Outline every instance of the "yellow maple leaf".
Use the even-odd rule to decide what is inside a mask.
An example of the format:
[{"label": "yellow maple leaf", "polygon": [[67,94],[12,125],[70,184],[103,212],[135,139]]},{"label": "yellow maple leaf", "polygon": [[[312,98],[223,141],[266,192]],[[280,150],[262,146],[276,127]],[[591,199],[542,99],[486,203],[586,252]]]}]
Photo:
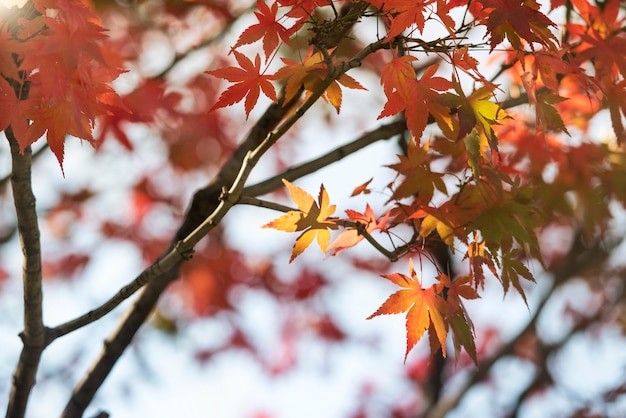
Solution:
[{"label": "yellow maple leaf", "polygon": [[336,205],[330,205],[328,194],[323,185],[320,186],[320,190],[317,203],[311,195],[299,187],[284,179],[283,181],[292,199],[298,208],[298,210],[289,211],[283,215],[263,226],[263,228],[272,228],[283,231],[290,232],[303,231],[294,244],[291,257],[289,261],[290,263],[298,256],[312,243],[315,237],[321,250],[326,253],[330,239],[330,229],[337,229],[337,224],[332,220],[327,219],[335,213]]}]

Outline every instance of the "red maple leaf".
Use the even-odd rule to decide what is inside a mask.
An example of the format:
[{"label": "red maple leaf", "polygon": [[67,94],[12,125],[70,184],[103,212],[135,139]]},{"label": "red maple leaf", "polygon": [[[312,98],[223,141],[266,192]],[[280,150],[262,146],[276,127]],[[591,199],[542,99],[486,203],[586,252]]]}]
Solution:
[{"label": "red maple leaf", "polygon": [[285,44],[290,45],[290,36],[294,32],[293,28],[288,29],[278,22],[276,16],[278,8],[278,3],[273,3],[271,8],[261,0],[257,0],[257,7],[259,11],[254,13],[259,22],[247,28],[239,37],[233,48],[234,49],[240,46],[252,43],[263,38],[263,47],[266,59],[267,60],[279,44],[279,39],[283,41]]},{"label": "red maple leaf", "polygon": [[[387,224],[387,221],[389,217],[389,212],[382,216],[381,220],[378,220],[369,204],[367,204],[364,214],[353,210],[346,210],[346,214],[348,215],[348,219],[356,222],[364,226],[365,231],[370,234],[377,229],[384,230]],[[349,228],[342,232],[332,244],[327,248],[332,251],[331,255],[336,255],[346,249],[354,246],[364,239],[363,233],[362,235],[357,228]]]},{"label": "red maple leaf", "polygon": [[235,104],[245,98],[245,111],[247,117],[256,104],[261,90],[268,97],[275,102],[277,101],[276,91],[270,81],[276,79],[276,75],[266,75],[261,73],[260,66],[260,57],[257,53],[254,64],[247,56],[234,50],[233,52],[240,67],[228,67],[207,72],[213,76],[225,79],[235,84],[226,89],[220,96],[217,102],[210,110],[213,110]]},{"label": "red maple leaf", "polygon": [[424,30],[425,20],[424,14],[428,5],[432,4],[435,0],[370,0],[367,2],[382,10],[390,13],[387,17],[391,21],[386,39],[391,39],[399,35],[405,30],[410,27],[416,25],[420,32]]},{"label": "red maple leaf", "polygon": [[420,79],[416,79],[415,72],[410,62],[415,60],[415,57],[405,56],[399,58],[395,58],[382,69],[381,80],[388,101],[379,115],[378,119],[396,114],[404,110],[408,128],[415,139],[419,140],[428,122],[428,117],[431,110],[433,116],[440,123],[439,116],[442,112],[438,110],[437,101],[439,95],[438,91],[445,91],[452,87],[452,82],[443,78],[434,76],[438,68],[436,64],[428,67]]},{"label": "red maple leaf", "polygon": [[73,0],[38,0],[33,3],[41,15],[31,20],[23,20],[17,38],[23,40],[22,50],[24,57],[19,68],[29,75],[29,99],[18,103],[24,117],[33,120],[26,130],[22,121],[12,122],[17,139],[22,150],[46,133],[48,142],[62,168],[65,135],[71,135],[93,142],[91,131],[96,117],[109,113],[111,109],[124,106],[115,92],[108,84],[123,71],[104,58],[101,41],[106,37],[97,17],[84,1]]},{"label": "red maple leaf", "polygon": [[480,0],[488,15],[484,23],[491,34],[491,51],[506,37],[514,48],[519,50],[523,48],[520,38],[528,42],[532,48],[532,43],[538,43],[549,49],[554,49],[558,40],[550,30],[551,27],[556,27],[555,23],[539,11],[540,5],[534,0]]},{"label": "red maple leaf", "polygon": [[285,17],[286,16],[300,20],[300,21],[307,20],[314,14],[314,10],[318,7],[328,6],[330,2],[323,0],[277,0],[282,6],[287,7],[291,7],[290,11],[286,13]]}]

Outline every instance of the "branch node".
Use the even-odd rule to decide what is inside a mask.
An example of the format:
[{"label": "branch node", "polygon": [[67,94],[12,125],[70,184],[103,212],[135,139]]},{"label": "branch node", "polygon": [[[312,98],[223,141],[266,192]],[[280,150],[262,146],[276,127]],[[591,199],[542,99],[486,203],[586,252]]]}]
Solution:
[{"label": "branch node", "polygon": [[[219,198],[220,202],[221,201],[229,202],[229,194],[228,188],[226,186],[222,186],[221,191]],[[230,203],[234,203],[232,202],[230,202]]]},{"label": "branch node", "polygon": [[190,260],[193,256],[194,252],[195,252],[193,247],[189,248],[183,241],[179,241],[175,246],[175,251],[179,254],[182,259],[186,261]]}]

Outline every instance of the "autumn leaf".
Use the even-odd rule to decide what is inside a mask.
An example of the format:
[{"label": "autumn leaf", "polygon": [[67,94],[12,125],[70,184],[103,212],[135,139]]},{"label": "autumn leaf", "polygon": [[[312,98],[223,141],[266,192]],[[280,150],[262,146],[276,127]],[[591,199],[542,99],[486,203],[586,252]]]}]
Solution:
[{"label": "autumn leaf", "polygon": [[568,24],[568,28],[574,38],[578,38],[583,42],[577,42],[574,51],[579,61],[592,61],[598,79],[614,74],[617,69],[623,78],[626,74],[626,59],[623,52],[626,47],[626,39],[623,32],[625,18],[619,15],[621,2],[617,0],[608,0],[600,7],[593,6],[587,1],[575,0],[571,2],[580,13],[581,17],[585,20],[586,25]]},{"label": "autumn leaf", "polygon": [[538,43],[549,49],[555,49],[558,41],[550,29],[557,26],[548,17],[539,11],[540,5],[534,0],[481,0],[480,2],[489,12],[484,24],[491,35],[490,43],[492,51],[506,37],[515,49],[523,50],[522,38],[533,48],[533,43]]},{"label": "autumn leaf", "polygon": [[257,102],[261,90],[269,98],[276,103],[277,99],[276,92],[270,81],[277,78],[273,75],[266,75],[261,73],[260,64],[260,57],[257,53],[254,64],[246,55],[234,50],[233,52],[240,67],[228,67],[207,72],[212,76],[224,79],[236,84],[229,87],[222,93],[217,101],[210,111],[232,105],[244,99],[245,97],[245,110],[247,118]]},{"label": "autumn leaf", "polygon": [[[276,79],[287,79],[287,83],[285,87],[285,104],[292,99],[303,89],[306,91],[307,96],[317,90],[327,76],[327,67],[324,56],[321,52],[315,52],[312,45],[301,63],[287,58],[281,58],[285,66],[279,69],[275,75]],[[338,114],[342,103],[342,91],[340,85],[348,88],[366,90],[360,83],[350,76],[344,73],[329,85],[322,96],[323,100],[333,105]]]},{"label": "autumn leaf", "polygon": [[390,200],[397,200],[411,196],[417,195],[422,201],[429,202],[433,196],[435,189],[447,194],[446,186],[442,178],[442,173],[432,172],[430,168],[430,158],[428,154],[428,143],[422,146],[418,146],[415,140],[412,138],[407,148],[407,155],[397,155],[400,161],[395,164],[388,165],[388,167],[394,170],[404,177],[396,187]]},{"label": "autumn leaf", "polygon": [[[445,299],[435,292],[434,285],[424,290],[415,270],[412,259],[409,259],[409,276],[398,273],[382,276],[402,288],[393,294],[371,315],[366,319],[371,319],[379,315],[396,314],[407,312],[406,320],[407,340],[407,347],[405,355],[405,362],[409,353],[427,330],[432,328],[436,332],[437,341],[445,358],[446,348],[447,324],[444,318],[445,304]],[[431,353],[437,350],[431,347]]]},{"label": "autumn leaf", "polygon": [[468,247],[468,249],[464,259],[469,259],[470,265],[470,274],[473,279],[474,285],[476,289],[479,288],[483,289],[485,280],[483,265],[487,266],[494,276],[498,277],[497,271],[492,257],[485,247],[485,242],[479,242],[473,241]]},{"label": "autumn leaf", "polygon": [[502,266],[500,278],[505,294],[511,285],[517,290],[522,297],[527,306],[528,304],[525,293],[522,287],[519,279],[521,277],[529,281],[534,283],[535,280],[532,274],[528,269],[518,258],[520,254],[520,250],[513,250],[502,256]]},{"label": "autumn leaf", "polygon": [[[18,119],[19,115],[18,108],[19,110],[19,101],[15,94],[14,90],[4,77],[0,77],[0,131],[4,131],[13,122]],[[26,119],[24,119],[24,126],[26,123]],[[23,127],[25,130],[26,126]]]},{"label": "autumn leaf", "polygon": [[500,105],[490,100],[494,93],[488,88],[483,86],[473,92],[466,97],[459,82],[454,76],[452,84],[456,93],[446,93],[441,96],[441,103],[453,110],[457,114],[458,122],[453,124],[448,133],[442,128],[445,134],[452,134],[449,138],[459,142],[476,129],[480,137],[485,139],[488,143],[493,151],[498,151],[497,139],[492,126],[498,124],[501,119],[510,118]]},{"label": "autumn leaf", "polygon": [[622,120],[622,115],[626,116],[626,80],[622,80],[615,84],[607,82],[605,88],[606,104],[608,105],[614,132],[616,136],[618,143],[624,143],[626,139],[626,132]]},{"label": "autumn leaf", "polygon": [[429,237],[432,232],[436,230],[442,241],[449,247],[451,252],[454,253],[454,229],[445,222],[431,214],[427,214],[421,222],[419,233],[420,237],[425,238]]},{"label": "autumn leaf", "polygon": [[481,139],[476,128],[472,132],[465,136],[464,141],[467,154],[468,158],[468,163],[471,169],[475,179],[479,179],[480,177],[481,146]]},{"label": "autumn leaf", "polygon": [[330,239],[330,229],[335,230],[338,226],[334,221],[327,219],[335,213],[336,206],[330,204],[328,195],[323,185],[321,185],[317,204],[312,196],[302,189],[283,179],[283,181],[292,199],[299,209],[290,211],[282,216],[263,226],[263,228],[272,228],[283,231],[290,232],[305,231],[297,238],[293,248],[290,263],[298,256],[316,239],[321,250],[326,253]]},{"label": "autumn leaf", "polygon": [[91,119],[80,113],[76,114],[76,108],[75,103],[70,100],[49,101],[45,104],[43,99],[29,99],[24,103],[41,103],[26,110],[25,116],[32,120],[26,132],[26,136],[20,141],[19,136],[17,139],[22,149],[31,144],[45,134],[51,151],[55,154],[63,171],[64,150],[65,136],[70,135],[92,142],[93,140],[91,130],[92,130]]},{"label": "autumn leaf", "polygon": [[[370,234],[377,230],[384,230],[386,226],[389,215],[389,211],[378,220],[369,204],[367,204],[364,214],[353,210],[345,210],[349,220],[362,224],[365,231]],[[354,246],[364,239],[363,234],[356,228],[350,228],[342,232],[332,244],[327,248],[334,251],[330,254],[334,256],[346,249]]]},{"label": "autumn leaf", "polygon": [[457,277],[454,281],[446,274],[441,273],[436,277],[439,282],[436,286],[438,293],[446,295],[446,301],[448,306],[446,314],[446,318],[450,326],[455,352],[455,358],[458,359],[462,346],[477,366],[477,357],[474,339],[473,325],[467,313],[463,304],[462,298],[470,300],[480,298],[480,296],[471,284],[472,276],[463,276]]},{"label": "autumn leaf", "polygon": [[414,61],[415,57],[407,56],[395,58],[384,66],[381,75],[381,82],[388,101],[379,115],[378,119],[395,115],[404,111],[407,122],[407,126],[416,140],[420,138],[428,122],[429,112],[434,117],[438,124],[445,124],[440,116],[450,113],[446,111],[442,111],[437,105],[440,93],[452,87],[450,81],[434,75],[438,69],[438,65],[432,65],[427,68],[420,79],[416,79],[415,72],[410,62]]},{"label": "autumn leaf", "polygon": [[391,21],[386,39],[392,39],[399,35],[409,27],[416,26],[421,33],[424,29],[425,21],[424,13],[429,9],[425,8],[436,0],[424,0],[420,1],[410,0],[370,0],[367,2],[384,11],[389,13],[386,17]]},{"label": "autumn leaf", "polygon": [[556,132],[564,132],[569,135],[569,133],[562,119],[554,105],[562,102],[568,99],[549,92],[542,92],[537,95],[536,100],[536,116],[539,127]]},{"label": "autumn leaf", "polygon": [[369,180],[355,188],[352,193],[351,196],[352,197],[356,196],[360,194],[369,194],[372,192],[371,191],[368,187],[371,182],[374,178],[370,178]]},{"label": "autumn leaf", "polygon": [[381,83],[383,86],[383,90],[387,97],[391,97],[393,93],[397,92],[404,101],[409,101],[409,83],[416,78],[415,70],[411,62],[416,61],[416,57],[409,55],[398,56],[394,54],[391,61],[383,66],[381,73]]},{"label": "autumn leaf", "polygon": [[272,53],[277,47],[281,39],[285,44],[290,45],[290,37],[293,33],[293,29],[287,29],[277,21],[278,2],[274,2],[270,8],[263,0],[257,0],[257,4],[258,12],[253,12],[259,21],[242,32],[237,41],[232,48],[235,49],[242,45],[250,44],[260,39],[263,39],[263,49],[267,61]]},{"label": "autumn leaf", "polygon": [[[40,14],[31,20],[20,21],[21,28],[17,34],[17,38],[24,41],[17,52],[24,55],[19,68],[29,77],[29,98],[18,103],[22,118],[14,118],[12,123],[19,145],[23,149],[45,135],[50,148],[63,168],[65,137],[69,135],[86,140],[93,144],[92,131],[96,118],[110,113],[113,108],[125,109],[117,93],[108,85],[124,71],[106,59],[102,44],[107,37],[96,15],[85,2],[40,0],[33,3]],[[24,117],[33,122],[26,128]]]}]

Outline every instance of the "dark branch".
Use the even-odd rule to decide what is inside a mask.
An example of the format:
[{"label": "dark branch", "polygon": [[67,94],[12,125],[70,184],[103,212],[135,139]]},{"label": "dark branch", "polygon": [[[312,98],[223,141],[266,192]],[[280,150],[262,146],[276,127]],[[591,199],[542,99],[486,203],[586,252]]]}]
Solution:
[{"label": "dark branch", "polygon": [[32,154],[29,146],[21,153],[18,143],[10,126],[5,132],[10,144],[13,165],[12,170],[11,181],[17,218],[18,228],[23,257],[23,268],[24,330],[20,335],[23,342],[23,348],[14,373],[6,418],[20,418],[24,416],[29,396],[36,379],[36,374],[43,350],[45,346],[45,329],[43,324],[42,301],[42,286],[40,238],[35,197],[32,190],[31,170]]}]

